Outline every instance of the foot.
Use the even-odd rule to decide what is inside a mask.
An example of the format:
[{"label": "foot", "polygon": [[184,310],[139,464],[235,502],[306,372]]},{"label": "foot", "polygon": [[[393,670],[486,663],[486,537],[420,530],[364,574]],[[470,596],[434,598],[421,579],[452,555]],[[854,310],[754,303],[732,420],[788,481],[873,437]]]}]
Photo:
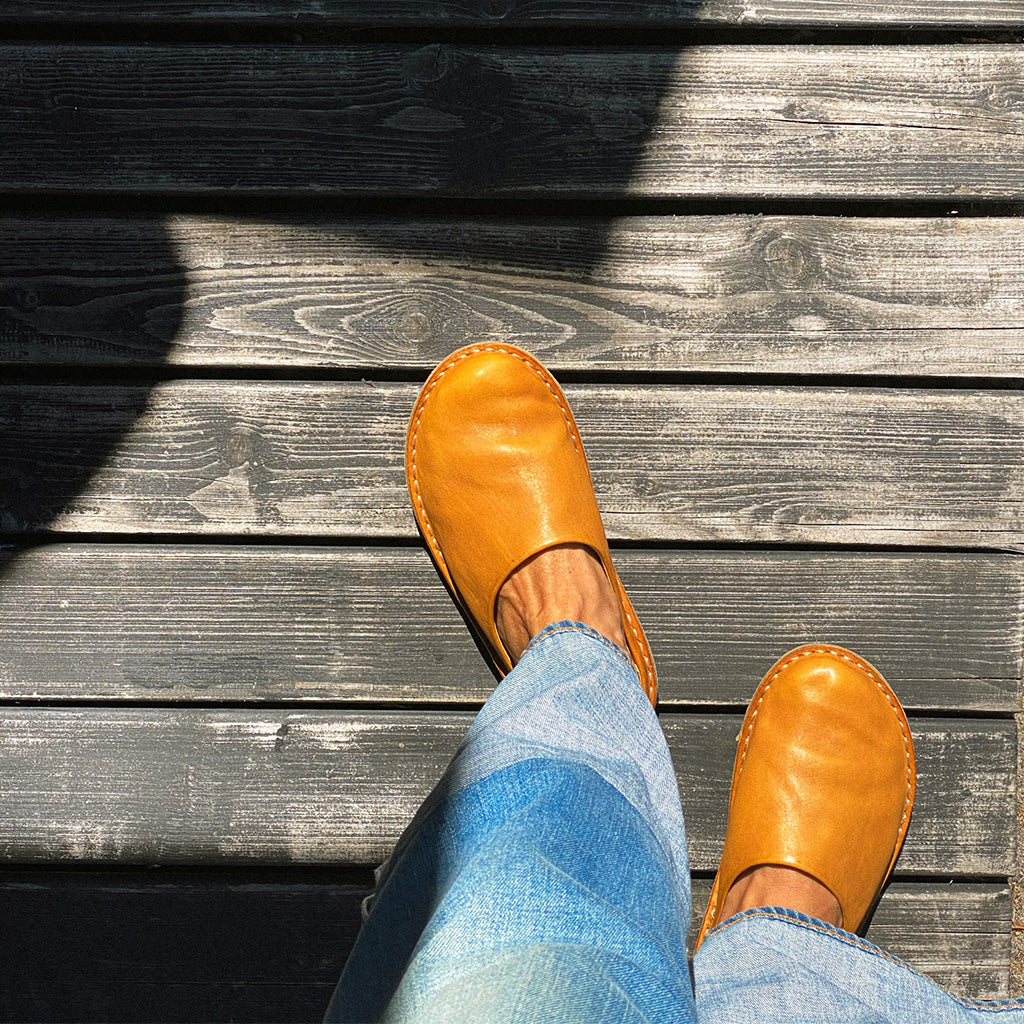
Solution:
[{"label": "foot", "polygon": [[907,832],[916,785],[913,744],[907,720],[891,687],[873,667],[853,652],[828,644],[807,644],[788,653],[769,670],[752,698],[739,735],[722,858],[696,945],[725,918],[747,908],[768,905],[788,907],[860,934],[892,871]]},{"label": "foot", "polygon": [[767,906],[788,908],[839,927],[843,925],[842,912],[838,901],[828,888],[804,872],[783,866],[761,865],[743,872],[729,890],[724,901],[720,915],[722,921],[744,910]]},{"label": "foot", "polygon": [[513,663],[517,662],[534,636],[550,624],[565,620],[577,621],[589,626],[625,650],[626,642],[618,601],[600,562],[588,548],[574,543],[547,549],[529,558],[508,577],[498,592],[495,615],[498,634]]},{"label": "foot", "polygon": [[553,621],[568,617],[583,620],[617,642],[624,642],[652,705],[657,699],[657,677],[649,645],[614,568],[578,429],[561,388],[547,370],[525,351],[496,342],[467,346],[442,361],[426,381],[412,412],[406,443],[406,476],[417,524],[435,565],[476,634],[497,675],[506,675],[535,633]]}]

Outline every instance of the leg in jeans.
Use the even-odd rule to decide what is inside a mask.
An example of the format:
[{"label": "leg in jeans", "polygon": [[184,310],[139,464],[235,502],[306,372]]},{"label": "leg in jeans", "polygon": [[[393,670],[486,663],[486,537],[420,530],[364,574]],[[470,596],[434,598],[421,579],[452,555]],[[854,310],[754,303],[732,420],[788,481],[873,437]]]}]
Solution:
[{"label": "leg in jeans", "polygon": [[370,918],[337,991],[328,1020],[451,1021],[699,1021],[703,1024],[975,1024],[991,1016],[1024,1024],[1024,1002],[972,1002],[953,997],[901,961],[849,932],[787,907],[747,909],[711,931],[695,955],[696,1012],[692,1003],[683,954],[690,904],[682,821],[669,757],[660,729],[619,651],[584,628],[555,625],[541,635],[481,712],[454,762],[402,840],[384,871]]},{"label": "leg in jeans", "polygon": [[956,998],[900,960],[855,935],[792,910],[763,908],[745,911],[711,932],[696,954],[693,962],[699,1020],[708,1024],[750,1024],[755,1021],[783,1024],[980,1024],[997,1019],[1008,1024],[1024,1024],[1024,1000],[995,1002],[972,1001]]},{"label": "leg in jeans", "polygon": [[382,873],[367,920],[328,1012],[329,1021],[488,1022],[687,1022],[696,1020],[686,956],[686,937],[690,920],[689,874],[677,784],[663,735],[633,668],[620,649],[587,627],[562,622],[543,631],[485,705],[449,769],[402,839]]},{"label": "leg in jeans", "polygon": [[396,848],[328,1014],[333,1020],[500,1021],[689,1021],[695,1019],[684,948],[690,903],[682,818],[671,761],[651,706],[656,699],[656,675],[648,644],[611,560],[578,430],[558,384],[534,358],[510,345],[470,345],[444,360],[429,377],[413,409],[406,443],[406,474],[417,525],[439,572],[504,680],[484,708],[448,772]]},{"label": "leg in jeans", "polygon": [[435,563],[504,680],[485,706],[448,771],[401,840],[381,876],[370,914],[329,1009],[329,1020],[445,1022],[751,1022],[968,1022],[993,1012],[1016,1020],[1024,1009],[954,1000],[896,960],[838,927],[860,928],[892,868],[907,828],[914,789],[913,746],[904,715],[886,682],[853,653],[817,645],[792,652],[762,681],[744,723],[738,748],[725,849],[695,957],[696,1008],[684,959],[690,900],[682,815],[668,752],[652,710],[658,686],[646,639],[612,565],[576,426],[560,389],[543,367],[522,351],[498,344],[472,346],[449,357],[432,374],[416,403],[407,440],[406,471],[417,522]]},{"label": "leg in jeans", "polygon": [[[909,727],[896,696],[877,670],[853,652],[823,644],[801,647],[780,659],[757,688],[738,740],[725,846],[693,964],[699,1020],[713,1024],[761,1021],[797,1024],[965,1024],[993,1014],[1024,1024],[1024,1004],[966,1003],[953,997],[902,962],[853,934],[863,926],[892,869],[908,827],[915,788],[914,753]],[[776,883],[788,875],[792,899],[780,899]]]}]

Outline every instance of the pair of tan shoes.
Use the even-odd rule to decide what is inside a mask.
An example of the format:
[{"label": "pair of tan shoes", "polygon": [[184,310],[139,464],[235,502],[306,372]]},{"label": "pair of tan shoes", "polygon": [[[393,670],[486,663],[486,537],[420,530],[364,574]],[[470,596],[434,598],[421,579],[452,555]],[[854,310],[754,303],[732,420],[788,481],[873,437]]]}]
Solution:
[{"label": "pair of tan shoes", "polygon": [[[563,393],[551,375],[530,354],[498,343],[472,346],[449,355],[431,374],[414,407],[407,438],[406,472],[417,523],[442,578],[480,638],[501,677],[514,665],[495,628],[496,594],[512,571],[534,554],[560,544],[582,544],[597,554],[618,599],[629,653],[652,705],[657,701],[657,679],[649,645],[612,563],[579,433]],[[726,893],[744,871],[763,864],[797,868],[827,887],[837,899],[848,931],[862,929],[892,870],[907,831],[915,789],[914,751],[906,718],[892,690],[876,670],[853,653],[830,645],[809,645],[788,653],[771,669],[754,694],[739,737],[722,859],[697,943],[718,923]]]}]

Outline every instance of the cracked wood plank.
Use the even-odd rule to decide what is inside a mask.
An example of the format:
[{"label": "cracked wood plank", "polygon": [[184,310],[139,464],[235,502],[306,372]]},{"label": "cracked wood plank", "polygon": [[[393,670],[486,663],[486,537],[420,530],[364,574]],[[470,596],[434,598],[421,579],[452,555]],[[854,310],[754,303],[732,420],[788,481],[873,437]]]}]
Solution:
[{"label": "cracked wood plank", "polygon": [[0,176],[5,188],[30,193],[294,194],[464,197],[485,196],[948,199],[1024,199],[1024,54],[1017,46],[722,46],[663,49],[476,48],[463,46],[235,47],[72,47],[27,45],[0,49],[5,100],[0,110]]},{"label": "cracked wood plank", "polygon": [[220,25],[286,24],[293,29],[408,25],[455,26],[518,27],[599,25],[627,29],[641,27],[681,28],[693,23],[754,26],[788,25],[868,27],[962,27],[972,29],[1021,26],[1022,18],[1018,0],[972,0],[969,6],[955,0],[903,0],[898,4],[881,4],[876,0],[654,0],[640,4],[618,0],[390,0],[386,6],[372,0],[264,0],[226,5],[215,0],[139,0],[130,6],[119,0],[6,0],[4,14],[8,19],[40,24],[88,24],[92,22],[152,26],[184,22],[203,26]]}]

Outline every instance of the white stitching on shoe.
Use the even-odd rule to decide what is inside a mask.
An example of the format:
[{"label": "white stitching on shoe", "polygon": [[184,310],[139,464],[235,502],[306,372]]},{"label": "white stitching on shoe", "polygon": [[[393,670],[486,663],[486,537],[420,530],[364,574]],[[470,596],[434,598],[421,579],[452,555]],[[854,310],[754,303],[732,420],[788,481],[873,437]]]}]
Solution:
[{"label": "white stitching on shoe", "polygon": [[[425,508],[420,491],[416,458],[420,420],[431,394],[445,374],[462,360],[480,352],[494,352],[512,356],[533,370],[556,400],[570,433],[575,449],[580,455],[584,455],[582,443],[576,430],[571,413],[558,390],[554,388],[536,363],[525,354],[502,345],[476,345],[463,350],[455,355],[447,367],[442,362],[436,377],[425,392],[418,398],[418,410],[412,426],[412,437],[410,452],[414,497],[429,536],[431,544],[445,568],[446,573],[451,576]],[[654,667],[620,581],[617,587],[609,580],[620,595],[619,601],[622,612],[646,667],[649,679],[654,679]]]},{"label": "white stitching on shoe", "polygon": [[443,370],[439,365],[437,375],[428,388],[418,399],[418,409],[412,430],[412,439],[410,459],[416,502],[426,526],[433,546],[444,563],[444,558],[424,505],[419,486],[417,460],[418,431],[421,418],[431,395],[444,376],[462,360],[480,352],[492,352],[510,355],[529,366],[539,377],[558,402],[561,411],[573,440],[574,448],[582,454],[581,447],[576,431],[572,429],[572,421],[564,404],[541,373],[519,353],[503,346],[491,345],[478,345],[463,350],[455,355],[447,367],[442,362]]},{"label": "white stitching on shoe", "polygon": [[[907,785],[899,831],[904,832],[911,807],[910,796],[913,784],[913,770],[910,746],[910,739],[898,707],[889,691],[888,686],[870,666],[850,653],[828,645],[802,649],[778,665],[775,671],[763,682],[763,689],[744,731],[745,735],[742,755],[736,769],[737,776],[742,769],[748,751],[754,725],[762,703],[772,685],[783,670],[803,657],[822,654],[827,654],[849,662],[862,671],[874,682],[892,709],[903,737],[907,775]],[[712,906],[709,921],[709,929],[714,926],[721,908]],[[722,894],[723,903],[726,894]]]}]

